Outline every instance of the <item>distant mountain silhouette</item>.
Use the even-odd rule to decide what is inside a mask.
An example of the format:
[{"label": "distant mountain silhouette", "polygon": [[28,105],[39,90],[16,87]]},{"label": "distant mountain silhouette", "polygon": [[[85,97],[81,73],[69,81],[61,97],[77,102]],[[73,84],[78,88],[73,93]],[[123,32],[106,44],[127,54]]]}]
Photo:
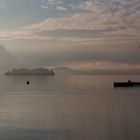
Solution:
[{"label": "distant mountain silhouette", "polygon": [[8,51],[4,46],[0,45],[0,72],[4,70],[5,69],[7,69],[19,66],[20,64],[16,58],[8,52]]},{"label": "distant mountain silhouette", "polygon": [[80,74],[85,73],[85,71],[73,69],[68,67],[57,67],[52,70],[54,70],[56,74]]},{"label": "distant mountain silhouette", "polygon": [[99,70],[101,69],[97,70],[85,70],[87,69],[83,70],[72,69],[68,67],[59,67],[52,69],[54,70],[56,74],[140,74],[140,70]]}]

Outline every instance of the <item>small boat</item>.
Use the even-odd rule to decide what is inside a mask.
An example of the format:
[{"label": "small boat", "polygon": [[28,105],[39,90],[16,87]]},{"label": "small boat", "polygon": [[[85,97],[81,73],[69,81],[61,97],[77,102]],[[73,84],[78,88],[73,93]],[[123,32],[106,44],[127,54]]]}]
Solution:
[{"label": "small boat", "polygon": [[118,87],[135,87],[140,86],[140,82],[134,82],[130,80],[126,81],[128,82],[114,82],[114,84],[113,84],[115,88]]}]

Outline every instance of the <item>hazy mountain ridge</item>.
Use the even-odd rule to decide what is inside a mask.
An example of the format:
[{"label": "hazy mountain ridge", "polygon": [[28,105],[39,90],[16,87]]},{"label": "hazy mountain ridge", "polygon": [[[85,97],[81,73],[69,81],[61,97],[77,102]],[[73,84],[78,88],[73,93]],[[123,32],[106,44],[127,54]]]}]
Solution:
[{"label": "hazy mountain ridge", "polygon": [[18,60],[10,53],[9,52],[4,46],[0,45],[0,72],[2,72],[6,70],[11,68],[20,66],[20,64]]},{"label": "hazy mountain ridge", "polygon": [[[80,69],[76,69],[68,67],[65,67],[59,66],[52,69],[57,74],[140,74],[140,70],[136,69],[138,70],[110,70],[112,69],[108,70],[90,70],[84,69],[86,70],[81,69],[80,71]],[[4,73],[8,70],[10,70],[14,68],[20,68],[24,66],[20,63],[19,62],[4,46],[0,45],[0,72],[4,72]],[[25,66],[23,67],[28,67],[28,68],[32,66]]]},{"label": "hazy mountain ridge", "polygon": [[73,69],[68,67],[57,67],[52,69],[54,70],[56,74],[79,74],[84,72],[85,71]]},{"label": "hazy mountain ridge", "polygon": [[67,67],[58,67],[53,69],[56,73],[57,74],[140,74],[140,70],[100,70],[102,69],[96,70],[80,70],[74,69]]}]

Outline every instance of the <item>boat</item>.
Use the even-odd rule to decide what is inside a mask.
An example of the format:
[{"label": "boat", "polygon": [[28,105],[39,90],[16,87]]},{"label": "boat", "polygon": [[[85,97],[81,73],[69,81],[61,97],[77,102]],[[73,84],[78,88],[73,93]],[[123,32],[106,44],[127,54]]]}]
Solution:
[{"label": "boat", "polygon": [[135,87],[140,86],[140,82],[134,82],[130,80],[126,81],[128,82],[114,82],[113,86],[116,88],[117,87]]}]

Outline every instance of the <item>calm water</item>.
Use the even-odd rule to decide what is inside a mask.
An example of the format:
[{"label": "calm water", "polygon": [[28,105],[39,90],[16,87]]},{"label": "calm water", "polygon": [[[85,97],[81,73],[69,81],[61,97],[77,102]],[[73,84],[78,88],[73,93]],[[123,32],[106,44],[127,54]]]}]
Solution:
[{"label": "calm water", "polygon": [[[65,76],[43,77],[31,77],[33,76],[25,77],[21,76],[15,77],[8,77],[0,76],[0,140],[140,140],[140,88],[122,88],[114,89],[112,86],[113,81],[125,81],[129,79],[136,81],[140,81],[140,75],[72,75]],[[31,83],[29,86],[25,84],[28,79]]]}]

